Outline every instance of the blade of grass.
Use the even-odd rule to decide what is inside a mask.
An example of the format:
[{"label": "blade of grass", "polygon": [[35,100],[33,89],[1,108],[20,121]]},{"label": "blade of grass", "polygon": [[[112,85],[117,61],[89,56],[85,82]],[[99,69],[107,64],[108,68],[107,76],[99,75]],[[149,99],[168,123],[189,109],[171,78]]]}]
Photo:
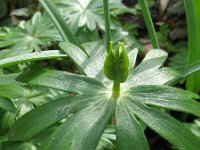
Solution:
[{"label": "blade of grass", "polygon": [[109,49],[109,43],[112,39],[111,40],[111,35],[110,22],[110,18],[109,7],[108,0],[103,0],[104,8],[104,14],[105,20],[106,34],[106,40],[107,52]]},{"label": "blade of grass", "polygon": [[[200,37],[200,14],[200,1],[198,0],[185,0],[185,5],[187,20],[188,38],[188,65],[190,65],[200,60]],[[200,72],[196,72],[188,77],[187,79],[186,86],[187,90],[198,92],[200,89]]]},{"label": "blade of grass", "polygon": [[181,76],[179,77],[178,77],[170,83],[167,85],[171,85],[171,86],[176,84],[185,78],[186,78],[191,75],[195,74],[196,72],[200,71],[200,61],[196,62],[198,63],[192,63],[194,64],[190,65],[187,67],[179,71],[179,72]]},{"label": "blade of grass", "polygon": [[200,61],[196,62],[198,63],[194,63],[186,68],[180,71],[183,77],[186,77],[195,73],[199,71],[200,71]]},{"label": "blade of grass", "polygon": [[139,0],[140,5],[142,10],[143,18],[144,16],[145,23],[147,27],[149,34],[151,40],[153,45],[153,48],[156,49],[160,48],[159,43],[157,38],[155,29],[151,18],[148,6],[146,0]]},{"label": "blade of grass", "polygon": [[81,48],[80,44],[78,42],[70,29],[67,25],[64,19],[58,11],[54,4],[49,0],[39,0],[41,4],[48,14],[54,23],[61,35],[64,41],[68,41],[76,45],[80,48]]}]

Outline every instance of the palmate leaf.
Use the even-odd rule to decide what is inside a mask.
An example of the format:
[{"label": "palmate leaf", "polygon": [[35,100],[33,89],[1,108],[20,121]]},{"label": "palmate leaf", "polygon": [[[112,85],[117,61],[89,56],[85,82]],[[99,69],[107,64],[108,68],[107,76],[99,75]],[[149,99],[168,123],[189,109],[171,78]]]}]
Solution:
[{"label": "palmate leaf", "polygon": [[[104,100],[100,99],[99,98],[100,102],[97,102],[90,106],[82,110],[70,118],[57,129],[47,140],[40,149],[43,150],[55,150],[53,149],[62,150],[64,149],[79,150],[85,149],[90,150],[94,150],[96,147],[98,143],[102,133],[108,122],[112,114],[113,110],[114,102],[113,100],[103,99]],[[80,131],[80,127],[81,125],[81,129]]]},{"label": "palmate leaf", "polygon": [[[132,149],[143,150],[147,150],[149,149],[148,144],[142,129],[139,123],[132,113],[129,110],[122,102],[121,106],[119,103],[116,109],[116,126],[117,132],[116,130],[117,136],[117,148],[121,150],[128,150]],[[128,140],[129,139],[131,140]]]},{"label": "palmate leaf", "polygon": [[[104,28],[103,6],[103,1],[93,0],[77,0],[73,1],[69,0],[53,0],[58,6],[65,17],[67,21],[72,27],[72,28],[76,29],[83,26],[87,26],[88,29],[92,31],[95,30],[97,25],[101,28]],[[124,10],[129,10],[122,4],[121,0],[109,0],[110,10],[114,11],[115,10],[119,10],[123,9]]]},{"label": "palmate leaf", "polygon": [[[71,113],[74,113],[83,108],[89,105],[89,102],[95,100],[97,96],[94,96],[90,94],[84,94],[84,95],[73,97],[68,97],[54,101],[48,103],[39,107],[28,113],[22,117],[21,121],[17,122],[10,130],[8,134],[9,138],[10,136],[10,141],[16,141],[21,140],[23,141],[28,140],[46,128],[55,123],[59,121]],[[34,118],[35,119],[30,122],[30,118]],[[23,134],[17,134],[19,133],[25,133]],[[23,128],[20,127],[23,126]]]},{"label": "palmate leaf", "polygon": [[15,51],[20,48],[24,48],[27,51],[31,51],[35,50],[36,51],[40,51],[41,49],[40,45],[41,46],[47,46],[47,44],[53,41],[62,41],[62,39],[58,31],[54,28],[53,24],[46,14],[41,15],[40,11],[39,13],[38,11],[32,18],[31,20],[26,22],[20,26],[19,26],[15,28],[6,28],[3,30],[5,33],[5,35],[0,38],[0,48],[5,48],[12,49],[12,51]]},{"label": "palmate leaf", "polygon": [[[74,103],[78,104],[84,94],[89,94],[92,98],[82,107],[76,110],[73,115],[66,119],[60,126],[56,128],[54,132],[44,140],[40,149],[44,149],[48,150],[55,149],[95,149],[102,134],[104,129],[110,120],[113,120],[112,115],[113,111],[115,115],[115,125],[117,138],[116,141],[116,148],[122,150],[137,149],[135,150],[149,149],[148,143],[145,137],[144,132],[138,120],[142,120],[145,124],[177,148],[198,150],[200,146],[200,140],[191,132],[187,126],[163,111],[158,107],[172,110],[190,113],[196,116],[200,116],[200,104],[193,99],[199,99],[198,95],[179,89],[170,87],[165,85],[180,76],[177,72],[169,68],[161,68],[167,57],[167,53],[161,50],[152,50],[148,52],[144,59],[136,68],[130,67],[130,73],[127,81],[121,84],[120,97],[112,97],[111,82],[103,77],[103,63],[105,59],[104,54],[105,49],[96,43],[89,43],[84,46],[89,55],[88,57],[82,50],[71,44],[65,42],[60,44],[61,48],[75,61],[78,66],[87,76],[81,75],[77,75],[60,71],[46,70],[42,70],[37,73],[30,71],[21,75],[16,79],[31,84],[49,87],[59,89],[65,91],[74,92],[79,94],[71,98],[66,96],[66,107],[75,106]],[[46,112],[53,112],[57,114],[61,112],[53,111],[44,105],[33,110],[19,119],[10,131],[9,139],[13,141],[23,141],[32,137],[59,120],[66,117],[63,116],[57,120],[49,121],[44,126],[37,122],[45,116],[50,118],[50,116],[40,113],[39,109],[44,107]],[[130,66],[134,66],[137,51],[128,54],[134,59]],[[34,132],[30,132],[20,129],[22,125],[30,129],[34,129]],[[34,124],[29,123],[31,118],[33,119],[37,118]],[[16,134],[20,136],[15,140]],[[87,50],[91,47],[92,51]]]}]

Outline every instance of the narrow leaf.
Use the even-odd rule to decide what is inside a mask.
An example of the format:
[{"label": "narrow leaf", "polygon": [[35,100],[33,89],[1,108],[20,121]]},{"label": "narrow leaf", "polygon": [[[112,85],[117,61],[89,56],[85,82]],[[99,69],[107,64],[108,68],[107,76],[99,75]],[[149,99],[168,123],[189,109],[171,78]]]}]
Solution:
[{"label": "narrow leaf", "polygon": [[85,51],[87,52],[88,56],[79,48],[76,46],[68,42],[61,42],[59,45],[61,49],[67,53],[67,54],[82,70],[86,75],[90,77],[95,78],[98,80],[100,80],[104,79],[103,66],[106,55],[107,55],[104,46],[102,46],[102,42],[96,42],[86,43],[81,46],[83,46]]},{"label": "narrow leaf", "polygon": [[127,106],[132,110],[133,114],[134,114],[152,129],[168,141],[174,145],[178,149],[198,150],[200,146],[200,142],[199,138],[192,133],[188,126],[175,119],[169,115],[163,112],[149,107],[135,101],[133,102],[127,101]]},{"label": "narrow leaf", "polygon": [[78,46],[79,47],[81,47],[74,36],[72,32],[69,28],[65,21],[63,16],[61,16],[61,15],[58,11],[54,4],[49,0],[40,0],[40,2],[52,20],[60,33],[63,38],[64,41],[68,41]]},{"label": "narrow leaf", "polygon": [[17,80],[27,83],[56,89],[69,92],[80,93],[94,93],[101,92],[105,90],[105,86],[100,82],[94,79],[81,75],[74,74],[60,71],[52,70],[48,70],[42,69],[44,70],[32,70],[24,73],[17,78]]},{"label": "narrow leaf", "polygon": [[160,107],[169,109],[179,111],[190,113],[199,117],[200,117],[200,103],[194,100],[195,99],[200,98],[197,94],[180,89],[167,86],[159,85],[143,85],[132,88],[130,91],[132,96],[133,96],[132,99],[136,99],[139,101],[144,103],[148,105],[158,106]]},{"label": "narrow leaf", "polygon": [[82,95],[73,97],[66,97],[62,99],[55,100],[53,101],[38,107],[24,115],[13,125],[9,131],[8,136],[10,141],[23,141],[31,139],[34,136],[46,128],[55,123],[59,121],[65,117],[70,113],[75,113],[75,112],[80,110],[85,107],[91,102],[95,101],[96,95],[90,95],[84,94],[86,95]]},{"label": "narrow leaf", "polygon": [[156,33],[152,20],[149,10],[148,5],[146,0],[139,0],[140,5],[142,10],[142,14],[143,14],[146,25],[147,28],[152,42],[154,48],[159,48],[159,44]]},{"label": "narrow leaf", "polygon": [[34,61],[42,60],[47,59],[58,58],[62,57],[66,57],[66,54],[64,54],[57,50],[53,50],[49,51],[35,52],[33,53],[25,54],[18,56],[11,57],[0,60],[0,68],[1,68],[17,64],[25,62]]},{"label": "narrow leaf", "polygon": [[118,105],[115,114],[116,112],[116,126],[117,144],[117,149],[122,150],[148,150],[149,148],[148,143],[146,139],[142,129],[139,123],[132,113],[132,112],[129,111],[128,107],[126,107],[123,103]]},{"label": "narrow leaf", "polygon": [[129,61],[130,65],[129,66],[129,73],[132,72],[132,71],[135,66],[136,61],[138,53],[138,49],[136,48],[132,50],[128,53]]},{"label": "narrow leaf", "polygon": [[98,143],[103,132],[112,114],[114,105],[114,101],[105,99],[107,100],[105,101],[101,101],[89,107],[82,110],[73,116],[59,127],[47,140],[48,141],[44,142],[40,149],[43,150],[61,150],[65,149],[76,150],[94,150],[98,144]]}]

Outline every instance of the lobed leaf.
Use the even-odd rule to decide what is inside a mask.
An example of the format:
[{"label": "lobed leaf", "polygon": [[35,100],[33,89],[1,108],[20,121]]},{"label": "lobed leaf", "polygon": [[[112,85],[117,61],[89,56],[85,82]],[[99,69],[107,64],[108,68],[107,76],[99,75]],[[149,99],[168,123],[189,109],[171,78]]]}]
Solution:
[{"label": "lobed leaf", "polygon": [[106,55],[107,55],[106,50],[102,44],[102,42],[96,42],[86,43],[82,45],[84,48],[84,49],[88,55],[88,56],[79,48],[76,46],[68,42],[63,42],[59,43],[60,48],[78,65],[87,76],[94,78],[98,80],[101,80],[105,78],[103,71],[103,66]]},{"label": "lobed leaf", "polygon": [[133,100],[136,100],[144,103],[148,105],[156,106],[173,110],[185,112],[190,113],[192,114],[200,117],[200,112],[199,107],[200,109],[200,103],[194,100],[194,99],[198,99],[200,98],[199,95],[196,94],[191,92],[180,89],[162,85],[142,85],[130,89],[131,95]]},{"label": "lobed leaf", "polygon": [[115,114],[116,120],[116,126],[117,144],[117,149],[122,150],[132,150],[130,149],[139,150],[148,150],[149,148],[147,140],[139,123],[132,113],[132,112],[129,111],[127,106],[125,106],[125,104],[121,103],[123,104],[118,104]]},{"label": "lobed leaf", "polygon": [[89,107],[82,110],[81,111],[74,115],[61,125],[43,144],[40,148],[42,150],[61,150],[65,149],[76,150],[81,150],[85,149],[90,150],[94,150],[96,147],[105,128],[112,114],[114,105],[114,101],[105,99],[104,100],[96,103]]},{"label": "lobed leaf", "polygon": [[129,100],[125,102],[127,102],[127,105],[131,111],[149,127],[160,135],[168,141],[174,145],[179,149],[198,150],[200,146],[200,142],[199,138],[192,133],[188,126],[175,119],[169,115],[161,111],[151,108],[140,103],[135,101],[134,102]]},{"label": "lobed leaf", "polygon": [[9,140],[12,141],[23,141],[31,139],[34,136],[51,125],[59,121],[64,118],[70,113],[74,113],[86,107],[92,102],[94,102],[100,99],[102,99],[101,96],[88,94],[83,94],[83,95],[72,97],[67,97],[53,101],[38,107],[22,116],[10,129],[8,135]]},{"label": "lobed leaf", "polygon": [[40,0],[40,2],[52,20],[60,33],[63,38],[64,41],[68,41],[80,47],[79,43],[77,41],[72,32],[67,25],[64,19],[59,12],[53,3],[49,0]]}]

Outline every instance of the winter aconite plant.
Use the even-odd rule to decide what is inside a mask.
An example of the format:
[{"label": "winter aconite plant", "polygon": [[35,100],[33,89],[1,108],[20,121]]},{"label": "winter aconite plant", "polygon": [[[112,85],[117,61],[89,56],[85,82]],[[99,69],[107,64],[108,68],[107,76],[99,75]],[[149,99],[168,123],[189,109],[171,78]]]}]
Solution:
[{"label": "winter aconite plant", "polygon": [[[52,70],[31,70],[20,75],[17,80],[31,84],[52,88],[68,92],[72,92],[74,96],[64,97],[61,99],[57,99],[34,109],[23,116],[12,126],[8,134],[9,141],[30,141],[49,128],[51,131],[42,139],[42,143],[38,148],[42,150],[95,150],[107,125],[114,124],[116,131],[116,148],[120,150],[146,150],[150,149],[141,124],[144,124],[175,146],[177,148],[183,148],[187,150],[198,150],[200,146],[200,140],[192,133],[187,125],[182,123],[171,116],[164,110],[166,109],[190,113],[200,117],[200,103],[194,100],[200,97],[193,93],[176,88],[168,86],[173,80],[179,76],[177,72],[167,67],[162,66],[167,57],[167,53],[159,49],[154,49],[148,52],[142,62],[135,67],[138,50],[135,49],[127,54],[122,42],[114,51],[111,43],[108,55],[103,45],[99,42],[87,43],[82,45],[85,52],[73,44],[68,42],[61,42],[60,47],[77,65],[79,69],[84,75],[74,74],[62,71]],[[57,127],[52,128],[53,125]]]}]

